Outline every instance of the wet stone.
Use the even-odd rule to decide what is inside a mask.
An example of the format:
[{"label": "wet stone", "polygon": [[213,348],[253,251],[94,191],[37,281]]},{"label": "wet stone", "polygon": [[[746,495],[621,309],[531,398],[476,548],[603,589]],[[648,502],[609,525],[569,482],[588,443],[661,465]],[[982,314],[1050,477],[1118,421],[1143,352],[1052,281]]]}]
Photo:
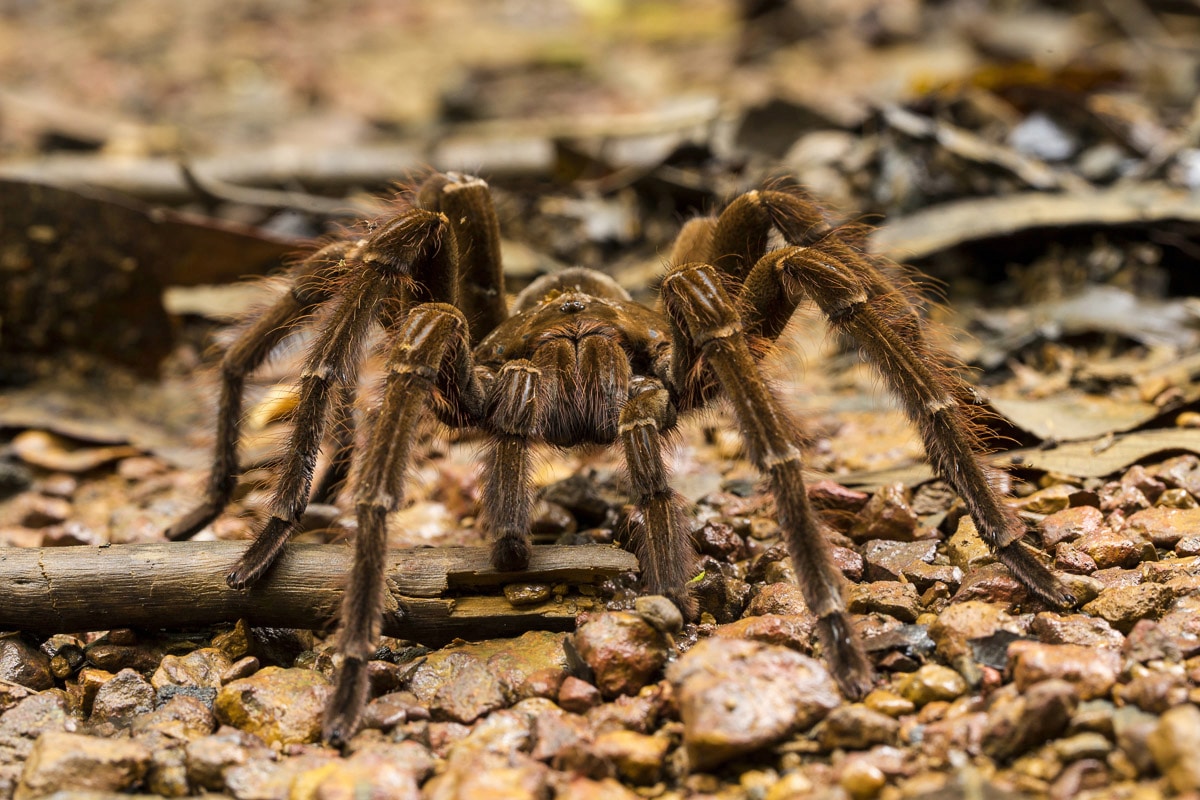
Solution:
[{"label": "wet stone", "polygon": [[114,791],[130,788],[145,775],[151,756],[150,749],[141,742],[123,739],[93,737],[67,732],[48,732],[39,737],[31,750],[15,794],[16,800],[45,796],[64,789]]},{"label": "wet stone", "polygon": [[153,710],[155,698],[154,688],[141,674],[129,669],[123,669],[98,688],[92,704],[91,718],[92,722],[110,722],[121,727],[129,725],[135,716]]},{"label": "wet stone", "polygon": [[826,479],[814,482],[808,485],[807,490],[809,499],[814,509],[818,511],[837,511],[855,513],[861,510],[868,502],[871,496],[866,493],[851,489]]},{"label": "wet stone", "polygon": [[1112,749],[1112,745],[1109,739],[1101,733],[1095,732],[1083,732],[1071,736],[1059,739],[1054,742],[1054,750],[1057,756],[1064,762],[1072,762],[1084,759],[1096,759],[1103,760]]},{"label": "wet stone", "polygon": [[519,688],[519,694],[522,698],[533,697],[541,697],[551,699],[557,698],[562,685],[568,675],[563,669],[553,668],[543,668],[530,673]]},{"label": "wet stone", "polygon": [[386,731],[411,720],[428,720],[430,713],[412,692],[401,691],[382,695],[369,702],[364,712],[363,726]]},{"label": "wet stone", "polygon": [[591,615],[579,628],[573,638],[575,649],[595,675],[595,684],[605,698],[610,698],[623,694],[633,694],[656,677],[666,662],[667,651],[661,635],[638,615],[625,612],[613,612]]},{"label": "wet stone", "polygon": [[1158,547],[1172,548],[1185,536],[1193,534],[1200,529],[1200,508],[1184,509],[1157,507],[1137,512],[1128,518],[1125,530],[1132,534],[1140,535]]},{"label": "wet stone", "polygon": [[867,705],[855,703],[841,706],[833,710],[817,727],[817,737],[823,749],[865,750],[877,745],[892,745],[897,741],[901,724],[888,714],[872,709]]},{"label": "wet stone", "polygon": [[1142,619],[1153,619],[1159,617],[1165,610],[1173,598],[1173,594],[1169,588],[1161,584],[1153,583],[1145,583],[1134,586],[1125,586],[1106,589],[1094,600],[1088,603],[1083,610],[1087,613],[1103,618],[1119,631],[1128,632],[1136,622]]},{"label": "wet stone", "polygon": [[1127,515],[1133,514],[1151,506],[1151,502],[1141,490],[1135,487],[1114,483],[1108,483],[1100,490],[1100,506],[1102,511],[1108,512],[1119,511]]},{"label": "wet stone", "polygon": [[835,566],[849,581],[854,582],[861,580],[863,576],[865,563],[863,558],[856,550],[836,545],[831,546],[831,558]]},{"label": "wet stone", "polygon": [[896,618],[904,622],[914,623],[921,612],[919,596],[916,587],[911,584],[894,581],[877,581],[871,583],[850,585],[847,595],[847,604],[850,612],[862,614],[875,612]]},{"label": "wet stone", "polygon": [[1170,611],[1158,621],[1158,628],[1177,649],[1183,658],[1188,658],[1200,654],[1200,597],[1186,597],[1177,601]]},{"label": "wet stone", "polygon": [[54,687],[54,676],[51,670],[51,658],[36,647],[17,636],[8,636],[0,639],[0,680],[11,682],[38,691]]},{"label": "wet stone", "polygon": [[1058,645],[1027,641],[1018,641],[1009,646],[1010,666],[1015,684],[1023,691],[1038,682],[1050,679],[1066,680],[1077,688],[1080,698],[1086,700],[1105,696],[1116,682],[1121,666],[1120,653],[1113,649],[1067,644]]},{"label": "wet stone", "polygon": [[134,735],[150,732],[159,732],[167,735],[176,740],[191,740],[211,734],[216,726],[215,717],[210,707],[196,698],[179,695],[170,699],[151,712],[139,715],[133,722],[132,731]]},{"label": "wet stone", "polygon": [[689,763],[693,770],[704,770],[777,741],[794,730],[809,728],[842,702],[834,682],[820,662],[786,649],[743,640],[702,640],[668,668],[668,677],[675,689]]},{"label": "wet stone", "polygon": [[188,780],[194,787],[216,791],[225,789],[225,773],[227,769],[257,761],[275,758],[273,752],[257,736],[231,727],[222,727],[216,733],[202,737],[188,743],[185,749],[185,761]]},{"label": "wet stone", "polygon": [[849,531],[849,536],[857,542],[864,542],[874,539],[912,541],[917,531],[918,518],[911,506],[911,497],[908,489],[903,483],[892,483],[879,488],[858,514]]},{"label": "wet stone", "polygon": [[514,583],[505,585],[503,589],[506,600],[515,607],[538,604],[544,602],[550,598],[551,588],[548,584]]},{"label": "wet stone", "polygon": [[1046,549],[1052,549],[1057,545],[1064,542],[1071,542],[1077,539],[1100,531],[1104,523],[1104,514],[1098,509],[1091,506],[1079,506],[1058,511],[1044,518],[1039,524],[1041,531],[1043,544]]},{"label": "wet stone", "polygon": [[873,689],[864,699],[864,704],[870,709],[887,715],[894,718],[912,713],[915,709],[915,703],[887,689]]},{"label": "wet stone", "polygon": [[1183,537],[1175,544],[1174,551],[1179,557],[1190,557],[1200,555],[1200,535],[1188,535]]},{"label": "wet stone", "polygon": [[863,547],[863,555],[866,565],[865,577],[872,581],[886,580],[893,581],[899,580],[914,563],[930,563],[936,554],[937,544],[936,540],[925,540],[913,542],[902,542],[886,540],[873,540],[865,543]]},{"label": "wet stone", "polygon": [[1155,764],[1161,773],[1167,777],[1172,787],[1179,793],[1200,790],[1200,761],[1195,757],[1200,750],[1200,709],[1190,704],[1171,709],[1162,715],[1147,742]]},{"label": "wet stone", "polygon": [[225,685],[219,692],[215,704],[217,718],[220,722],[254,734],[267,742],[283,744],[314,742],[319,738],[322,713],[332,691],[328,678],[312,670],[266,667],[254,675]]},{"label": "wet stone", "polygon": [[896,692],[902,697],[919,707],[935,701],[952,701],[967,691],[967,683],[961,675],[951,668],[935,664],[926,664],[914,672],[901,676],[896,685]]}]

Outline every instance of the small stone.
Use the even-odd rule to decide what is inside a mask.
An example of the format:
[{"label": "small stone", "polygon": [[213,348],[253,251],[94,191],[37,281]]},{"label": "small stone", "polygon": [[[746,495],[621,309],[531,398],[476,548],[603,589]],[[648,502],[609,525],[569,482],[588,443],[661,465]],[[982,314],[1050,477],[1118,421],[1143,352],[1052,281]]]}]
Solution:
[{"label": "small stone", "polygon": [[410,720],[428,720],[430,713],[412,692],[399,691],[382,695],[369,702],[364,712],[363,723],[364,727],[387,731]]},{"label": "small stone", "polygon": [[871,691],[862,702],[869,708],[894,718],[903,716],[912,713],[915,709],[915,705],[912,701],[886,689],[879,688]]},{"label": "small stone", "polygon": [[52,688],[56,684],[51,668],[51,657],[18,636],[6,636],[0,639],[0,680],[12,682],[36,691]]},{"label": "small stone", "polygon": [[1148,672],[1136,676],[1126,684],[1118,685],[1114,690],[1114,698],[1126,704],[1132,704],[1147,712],[1160,715],[1170,708],[1188,701],[1188,692],[1185,676],[1171,672]]},{"label": "small stone", "polygon": [[918,519],[910,504],[911,498],[907,485],[901,483],[892,483],[879,488],[859,513],[849,531],[849,536],[857,542],[863,542],[875,539],[884,539],[904,541],[912,541],[917,529]]},{"label": "small stone", "polygon": [[769,614],[782,615],[802,615],[810,613],[801,589],[795,583],[785,582],[765,584],[750,601],[745,612],[747,616],[760,616]]},{"label": "small stone", "polygon": [[215,733],[189,742],[185,749],[185,762],[188,781],[195,787],[219,792],[225,788],[225,771],[230,768],[272,758],[274,754],[257,736],[231,727],[222,727]]},{"label": "small stone", "polygon": [[503,589],[506,600],[514,607],[533,605],[544,602],[550,598],[550,586],[546,584],[528,583],[506,584]]},{"label": "small stone", "polygon": [[871,496],[866,493],[848,488],[826,479],[811,483],[806,487],[809,499],[814,509],[818,511],[835,511],[857,513],[869,502]]},{"label": "small stone", "polygon": [[258,671],[260,664],[258,658],[251,656],[246,656],[233,663],[218,677],[221,684],[228,683],[243,678],[248,677]]},{"label": "small stone", "polygon": [[1174,646],[1184,659],[1200,654],[1200,597],[1192,596],[1182,598],[1175,603],[1171,610],[1158,621],[1158,628]]},{"label": "small stone", "polygon": [[1161,716],[1147,742],[1155,764],[1161,773],[1167,777],[1172,787],[1179,793],[1200,790],[1200,761],[1195,757],[1200,750],[1200,709],[1189,704],[1170,709]]},{"label": "small stone", "polygon": [[855,703],[841,706],[833,710],[819,725],[817,737],[823,749],[865,750],[877,745],[893,745],[898,739],[900,723],[887,714],[874,710],[867,705]]},{"label": "small stone", "polygon": [[238,620],[233,629],[228,631],[224,631],[213,636],[212,646],[222,651],[229,660],[235,661],[246,657],[251,647],[251,632],[245,620]]},{"label": "small stone", "polygon": [[796,770],[785,774],[768,790],[763,800],[795,800],[799,798],[811,796],[814,786],[813,782],[801,771]]},{"label": "small stone", "polygon": [[600,734],[595,740],[592,751],[614,764],[620,777],[629,782],[638,785],[649,785],[655,783],[661,775],[664,758],[670,746],[670,741],[667,737],[647,735],[625,730],[616,730]]},{"label": "small stone", "polygon": [[959,521],[956,531],[947,542],[946,546],[947,556],[951,564],[968,573],[974,568],[992,562],[995,558],[990,547],[980,538],[974,523],[969,516],[964,515]]},{"label": "small stone", "polygon": [[224,674],[231,666],[230,658],[220,648],[208,647],[195,650],[183,656],[166,655],[151,678],[151,684],[156,690],[168,685],[181,686],[220,688]]},{"label": "small stone", "polygon": [[1003,606],[979,601],[969,601],[950,605],[938,615],[937,620],[929,626],[929,634],[936,644],[938,655],[947,662],[954,663],[959,659],[973,655],[970,640],[988,637],[1002,629],[1017,633],[1021,632]]},{"label": "small stone", "polygon": [[567,676],[563,681],[557,697],[558,705],[567,711],[580,714],[585,713],[602,702],[602,698],[599,690],[591,684],[572,676]]},{"label": "small stone", "polygon": [[1142,619],[1155,619],[1163,613],[1173,598],[1173,594],[1169,588],[1161,584],[1153,583],[1144,583],[1139,585],[1118,587],[1106,589],[1094,600],[1082,608],[1085,612],[1105,619],[1115,628],[1123,632],[1128,632],[1136,622]]},{"label": "small stone", "polygon": [[831,557],[835,567],[851,582],[856,582],[862,579],[864,568],[864,558],[855,550],[837,545],[830,547]]},{"label": "small stone", "polygon": [[27,800],[48,795],[61,790],[89,790],[114,792],[130,788],[142,779],[150,763],[151,751],[145,744],[133,740],[95,737],[65,732],[46,732],[37,739],[26,762],[15,795],[15,800]]},{"label": "small stone", "polygon": [[1178,557],[1192,557],[1200,555],[1200,535],[1188,535],[1181,538],[1175,545],[1174,551]]},{"label": "small stone", "polygon": [[1180,488],[1172,488],[1164,491],[1159,497],[1156,502],[1156,507],[1185,510],[1200,508],[1200,503],[1189,493],[1185,490]]},{"label": "small stone", "polygon": [[1054,565],[1055,570],[1077,575],[1090,575],[1098,569],[1096,562],[1091,556],[1071,545],[1063,543],[1058,545],[1055,556]]},{"label": "small stone", "polygon": [[854,800],[868,800],[877,796],[887,782],[887,778],[881,769],[868,761],[861,759],[854,759],[845,764],[840,771],[839,784]]},{"label": "small stone", "polygon": [[884,580],[895,581],[900,579],[914,562],[929,564],[936,554],[937,540],[925,540],[913,542],[902,542],[886,540],[873,540],[865,543],[863,547],[863,555],[866,565],[865,575],[868,580],[875,581]]},{"label": "small stone", "polygon": [[666,662],[667,650],[660,634],[637,615],[625,612],[611,612],[590,616],[574,635],[575,649],[594,673],[596,686],[607,699],[622,694],[634,694],[656,676]]},{"label": "small stone", "polygon": [[135,716],[153,710],[156,693],[150,683],[139,673],[130,669],[123,669],[98,688],[92,705],[91,720],[99,722],[109,722],[122,727],[130,724]]},{"label": "small stone", "polygon": [[656,630],[662,633],[673,634],[679,632],[683,626],[683,617],[678,607],[669,599],[660,595],[638,597],[634,604],[634,610],[646,623]]},{"label": "small stone", "polygon": [[804,653],[810,653],[812,639],[816,624],[816,618],[808,612],[796,615],[781,615],[767,614],[760,616],[748,616],[735,622],[717,626],[713,635],[722,638],[747,639],[782,646]]},{"label": "small stone", "polygon": [[1078,703],[1078,695],[1075,687],[1067,681],[1052,679],[1033,684],[1021,693],[1006,693],[995,698],[989,712],[983,740],[983,752],[999,761],[1010,760],[1060,736],[1065,731]]},{"label": "small stone", "polygon": [[1084,759],[1096,759],[1103,760],[1112,749],[1112,745],[1109,739],[1101,733],[1095,732],[1082,732],[1071,736],[1059,739],[1053,743],[1054,751],[1063,762],[1072,762]]},{"label": "small stone", "polygon": [[847,594],[847,603],[849,612],[863,614],[874,612],[887,615],[908,623],[915,622],[921,611],[920,600],[916,587],[911,584],[894,581],[877,581],[872,583],[851,585]]},{"label": "small stone", "polygon": [[999,563],[990,563],[978,567],[967,574],[953,597],[951,602],[958,603],[973,600],[1001,604],[1011,607],[1018,605],[1024,601],[1028,595],[1026,587],[1018,581],[1004,565]]},{"label": "small stone", "polygon": [[1150,740],[1153,736],[1160,721],[1159,717],[1145,712],[1133,706],[1125,706],[1116,710],[1113,715],[1113,730],[1117,746],[1121,752],[1135,768],[1138,773],[1148,774],[1155,768],[1155,762],[1150,745]]},{"label": "small stone", "polygon": [[1023,640],[1013,642],[1009,647],[1009,661],[1014,682],[1023,691],[1038,682],[1053,678],[1065,680],[1076,686],[1081,699],[1087,700],[1105,696],[1115,683],[1121,667],[1120,653],[1113,649],[1066,644],[1056,645]]},{"label": "small stone", "polygon": [[470,723],[508,704],[505,686],[497,673],[485,660],[470,652],[458,650],[438,653],[438,658],[431,657],[415,671],[409,683],[410,689],[420,702],[428,708],[434,719]]},{"label": "small stone", "polygon": [[555,796],[555,800],[638,800],[639,796],[626,788],[613,778],[606,778],[599,780],[576,776],[559,787]]},{"label": "small stone", "polygon": [[[1100,507],[1102,511],[1109,512],[1119,511],[1127,516],[1151,507],[1151,502],[1142,491],[1135,487],[1114,483],[1110,483],[1101,488],[1100,495]],[[1114,522],[1114,527],[1119,527]]]},{"label": "small stone", "polygon": [[1145,561],[1157,560],[1154,546],[1148,541],[1127,528],[1119,534],[1104,527],[1077,539],[1072,546],[1090,556],[1100,570],[1113,567],[1133,568]]},{"label": "small stone", "polygon": [[562,685],[568,675],[563,669],[548,667],[531,672],[519,688],[519,694],[522,699],[530,697],[540,697],[550,699],[557,698]]},{"label": "small stone", "polygon": [[797,729],[805,729],[819,721],[841,702],[836,685],[820,662],[787,649],[744,640],[707,640],[699,642],[668,669],[668,678],[673,685],[684,730],[683,737],[692,770],[705,770],[777,741]]},{"label": "small stone", "polygon": [[1158,507],[1144,510],[1131,515],[1127,520],[1125,530],[1132,534],[1140,535],[1158,547],[1171,548],[1182,538],[1200,529],[1200,508],[1182,509]]},{"label": "small stone", "polygon": [[1067,484],[1057,484],[1041,490],[1015,501],[1013,505],[1021,510],[1037,514],[1050,515],[1068,508],[1071,496],[1079,491],[1078,487]]},{"label": "small stone", "polygon": [[904,675],[897,681],[897,693],[919,707],[934,701],[952,701],[967,691],[967,683],[959,673],[947,667],[935,664],[925,664],[915,672]]},{"label": "small stone", "polygon": [[1104,522],[1104,514],[1098,509],[1091,506],[1079,506],[1061,510],[1046,517],[1039,523],[1044,547],[1049,550],[1064,542],[1071,542],[1078,538],[1100,531]]},{"label": "small stone", "polygon": [[1071,644],[1087,646],[1118,648],[1124,644],[1125,637],[1117,631],[1104,619],[1082,614],[1063,615],[1053,612],[1042,612],[1036,615],[1031,626],[1031,632],[1043,642],[1051,644]]},{"label": "small stone", "polygon": [[290,744],[317,741],[320,735],[322,714],[332,691],[328,678],[313,670],[266,667],[254,675],[225,685],[220,691],[215,702],[216,715],[219,721],[254,734],[269,743]]},{"label": "small stone", "polygon": [[706,523],[698,530],[692,533],[692,538],[699,552],[712,557],[722,562],[733,563],[745,557],[746,545],[742,537],[736,532],[732,526],[724,522],[713,520]]},{"label": "small stone", "polygon": [[132,731],[135,736],[142,733],[154,731],[163,733],[175,740],[191,740],[211,734],[216,726],[215,716],[209,707],[195,698],[177,694],[151,712],[142,714],[135,719],[132,726]]}]

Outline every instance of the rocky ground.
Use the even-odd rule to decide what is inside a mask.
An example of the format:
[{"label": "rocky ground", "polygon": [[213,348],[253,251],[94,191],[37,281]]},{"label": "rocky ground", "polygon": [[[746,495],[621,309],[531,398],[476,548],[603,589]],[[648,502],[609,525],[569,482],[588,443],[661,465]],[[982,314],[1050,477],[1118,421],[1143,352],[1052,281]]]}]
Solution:
[{"label": "rocky ground", "polygon": [[[995,411],[985,426],[1014,509],[1078,602],[1073,609],[1046,609],[993,558],[955,495],[923,466],[919,440],[848,346],[806,308],[764,367],[808,434],[809,496],[828,528],[853,615],[877,671],[873,691],[848,703],[827,668],[779,536],[774,506],[722,409],[684,425],[670,455],[674,486],[689,502],[701,570],[694,584],[702,615],[687,624],[664,598],[643,596],[634,572],[598,584],[512,583],[494,598],[515,605],[557,601],[578,612],[575,629],[431,647],[385,638],[370,668],[372,697],[363,730],[340,752],[318,740],[338,658],[324,618],[307,630],[257,628],[235,620],[211,630],[152,629],[0,635],[0,798],[156,796],[585,800],[721,799],[1200,798],[1200,337],[1197,322],[1200,160],[1200,20],[1192,4],[1162,0],[984,3],[966,1],[428,2],[316,5],[218,0],[169,14],[153,0],[130,0],[106,11],[66,1],[8,4],[0,30],[0,242],[0,567],[7,548],[159,543],[207,477],[219,353],[237,334],[228,317],[262,302],[262,286],[227,283],[370,207],[369,194],[431,166],[484,172],[497,199],[510,290],[566,263],[599,267],[648,299],[681,222],[780,175],[808,187],[847,237],[879,258],[914,261],[945,288],[920,278],[915,292],[935,339],[967,367]],[[628,484],[611,452],[551,453],[536,466],[538,544],[628,544]],[[480,545],[478,440],[434,431],[389,528],[395,547]],[[270,497],[302,347],[291,347],[253,376],[242,444],[245,471],[231,507],[197,538],[239,540],[251,535]],[[324,504],[307,513],[304,541],[345,542],[354,516]],[[95,182],[171,209],[72,190]],[[87,302],[102,283],[112,302]]]}]

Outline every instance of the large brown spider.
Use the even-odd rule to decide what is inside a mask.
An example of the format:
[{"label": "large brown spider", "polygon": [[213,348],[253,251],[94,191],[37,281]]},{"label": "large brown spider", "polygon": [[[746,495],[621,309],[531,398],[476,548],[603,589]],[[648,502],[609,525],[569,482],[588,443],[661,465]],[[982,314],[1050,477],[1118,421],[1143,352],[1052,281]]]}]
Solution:
[{"label": "large brown spider", "polygon": [[[924,337],[921,320],[898,286],[824,221],[819,210],[796,190],[774,188],[742,194],[717,217],[696,218],[685,225],[674,247],[656,310],[637,303],[609,277],[583,268],[569,269],[537,279],[506,308],[497,221],[487,185],[478,178],[449,173],[428,178],[408,203],[367,231],[319,249],[293,270],[290,290],[248,328],[225,355],[215,461],[205,501],[168,533],[181,539],[211,521],[231,498],[244,381],[279,341],[316,310],[316,331],[303,371],[294,426],[267,522],[228,577],[229,585],[244,589],[259,579],[277,558],[309,502],[314,465],[331,417],[348,419],[364,343],[378,322],[391,348],[380,406],[370,417],[357,465],[355,496],[358,528],[353,568],[341,613],[341,672],[323,724],[326,740],[344,741],[354,732],[368,694],[367,667],[382,623],[387,514],[403,503],[406,475],[422,420],[430,411],[449,427],[480,429],[490,437],[484,468],[483,524],[492,537],[492,564],[500,571],[526,567],[531,504],[530,451],[532,445],[621,444],[644,530],[640,555],[645,590],[666,595],[694,614],[687,586],[696,562],[683,503],[670,487],[663,457],[664,438],[682,414],[727,397],[754,464],[765,476],[777,502],[779,522],[828,662],[844,693],[860,698],[871,686],[872,670],[844,607],[841,576],[806,495],[798,430],[762,376],[756,357],[779,335],[805,295],[815,301],[834,328],[853,336],[904,404],[937,471],[961,494],[979,531],[1014,574],[1040,599],[1061,607],[1073,598],[1021,542],[1023,528],[980,464],[971,413],[974,395]],[[314,496],[326,495],[351,462],[349,442],[340,441],[333,467]],[[771,249],[774,233],[786,244]]]}]

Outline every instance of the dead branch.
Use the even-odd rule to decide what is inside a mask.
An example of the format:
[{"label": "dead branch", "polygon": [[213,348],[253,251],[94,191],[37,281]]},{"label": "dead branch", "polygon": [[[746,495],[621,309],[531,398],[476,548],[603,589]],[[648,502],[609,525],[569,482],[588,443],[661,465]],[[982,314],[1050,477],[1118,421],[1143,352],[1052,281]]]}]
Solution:
[{"label": "dead branch", "polygon": [[[243,619],[255,626],[324,629],[335,619],[352,558],[351,548],[343,545],[291,544],[269,574],[250,591],[235,591],[226,585],[225,576],[245,548],[245,542],[208,542],[51,548],[0,548],[0,629],[46,633],[103,630],[118,628],[187,628]],[[592,584],[638,567],[634,555],[606,545],[535,546],[528,571],[501,574],[489,566],[487,547],[408,549],[388,553],[389,607],[402,606],[404,616],[385,615],[384,634],[436,645],[458,638],[476,639],[518,634],[528,630],[565,630],[573,627],[575,615],[593,602],[577,593],[531,605],[515,606],[498,593],[486,593],[507,584]]]}]

